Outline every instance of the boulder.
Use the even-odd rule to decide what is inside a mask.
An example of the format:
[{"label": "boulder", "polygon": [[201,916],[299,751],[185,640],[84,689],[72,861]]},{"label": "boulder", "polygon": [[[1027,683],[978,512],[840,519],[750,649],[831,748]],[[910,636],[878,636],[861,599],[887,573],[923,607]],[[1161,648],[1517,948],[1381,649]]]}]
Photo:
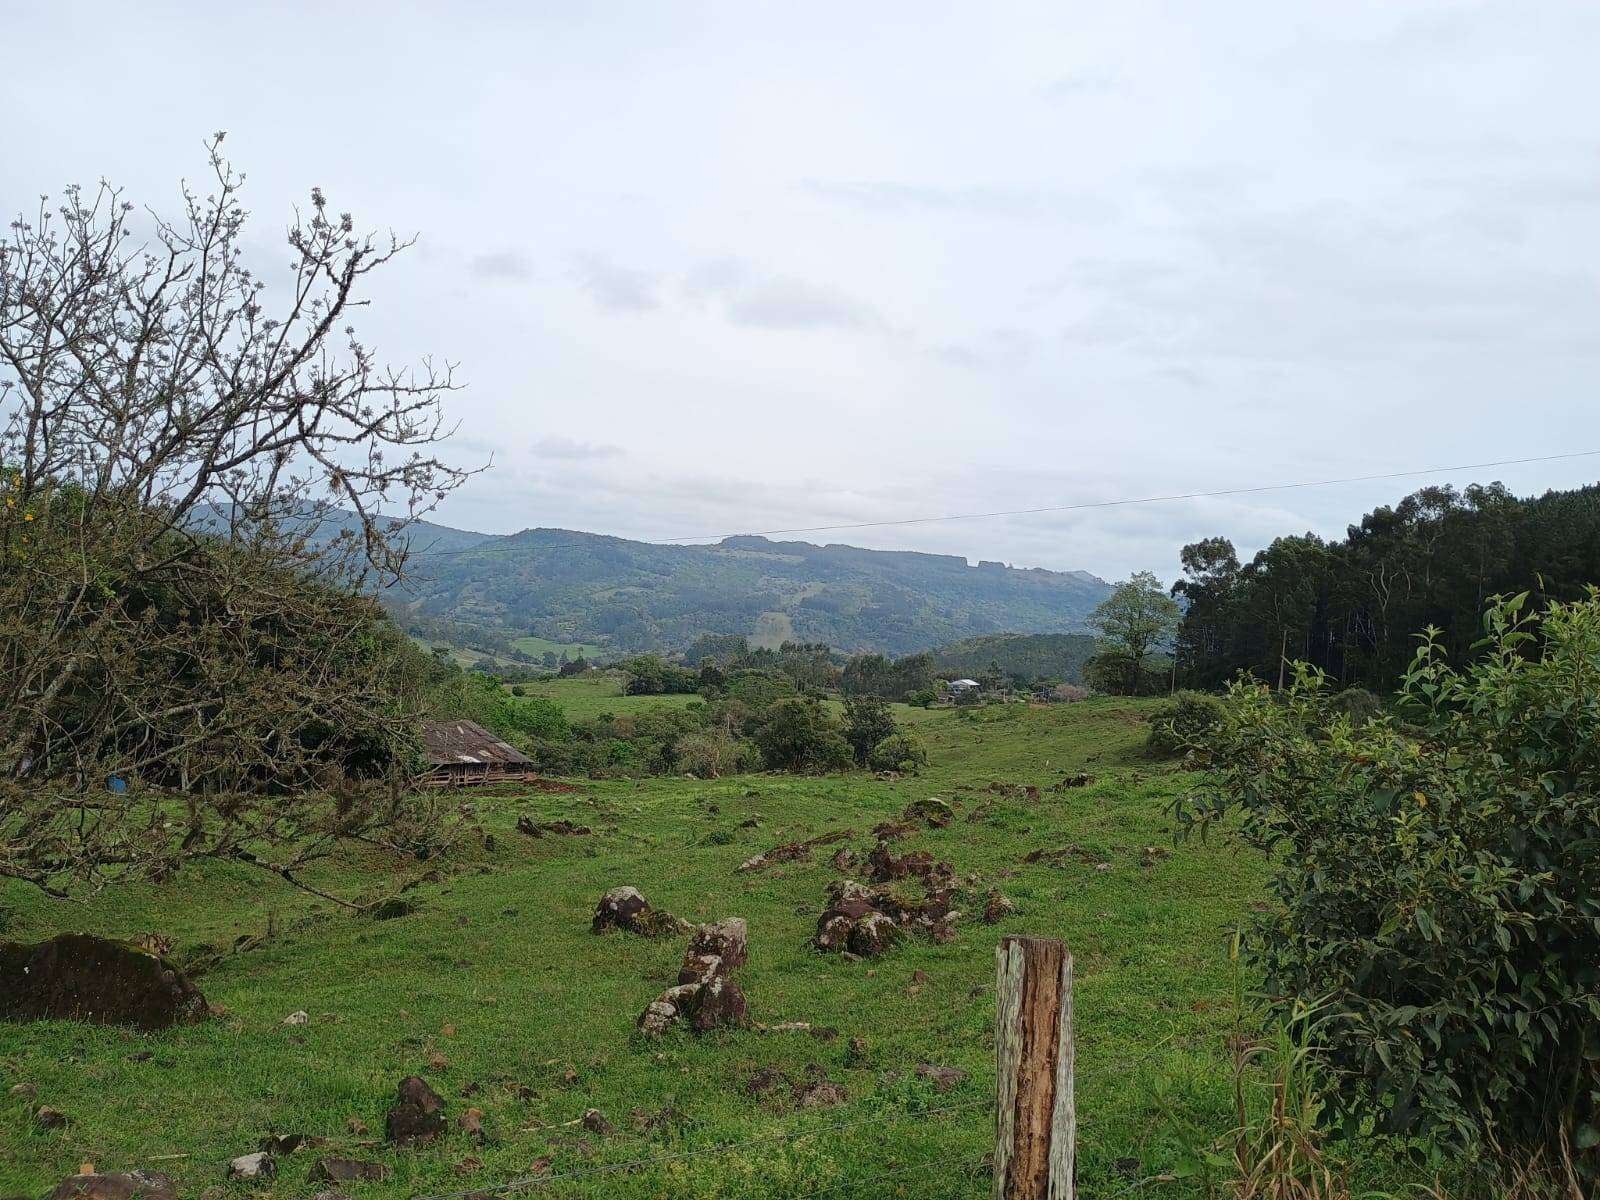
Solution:
[{"label": "boulder", "polygon": [[94,1173],[73,1175],[62,1181],[49,1195],[49,1200],[177,1200],[177,1193],[173,1180],[164,1173],[136,1170],[123,1173]]},{"label": "boulder", "polygon": [[416,1076],[409,1076],[398,1085],[396,1102],[386,1116],[386,1139],[399,1146],[411,1145],[428,1141],[444,1132],[443,1100],[424,1080]]},{"label": "boulder", "polygon": [[881,954],[891,948],[900,935],[900,928],[892,918],[881,912],[872,912],[853,923],[848,936],[848,950],[862,957],[873,957]]},{"label": "boulder", "polygon": [[689,928],[688,923],[666,911],[653,908],[638,889],[630,886],[621,886],[610,890],[603,895],[596,908],[592,922],[592,933],[599,934],[621,929],[647,937],[655,937],[684,932]]},{"label": "boulder", "polygon": [[679,983],[704,982],[714,977],[726,976],[730,971],[745,964],[747,960],[748,932],[744,918],[732,917],[715,923],[698,926],[690,940],[679,973]]},{"label": "boulder", "polygon": [[307,1178],[313,1182],[382,1182],[390,1176],[390,1168],[384,1164],[337,1157],[325,1157],[313,1164]]},{"label": "boulder", "polygon": [[729,977],[731,971],[748,961],[748,934],[745,919],[735,917],[697,927],[686,949],[677,985],[661,993],[642,1013],[637,1023],[641,1031],[651,1035],[659,1035],[681,1020],[698,1034],[720,1027],[741,1027],[748,1024],[748,1003],[741,989]]},{"label": "boulder", "polygon": [[128,943],[81,934],[64,934],[38,944],[0,943],[0,1019],[15,1021],[66,1019],[155,1030],[203,1019],[208,1011],[204,997],[183,973],[159,955]]}]

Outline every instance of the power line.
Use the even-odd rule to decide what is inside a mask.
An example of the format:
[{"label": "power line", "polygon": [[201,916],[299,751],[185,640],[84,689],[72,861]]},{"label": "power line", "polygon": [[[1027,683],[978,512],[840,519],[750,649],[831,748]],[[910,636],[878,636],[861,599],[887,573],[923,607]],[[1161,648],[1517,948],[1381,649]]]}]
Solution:
[{"label": "power line", "polygon": [[[1600,448],[1581,451],[1323,479],[1244,486],[1108,500],[1088,501],[1016,509],[939,515],[717,534],[685,535],[658,539],[655,544],[677,544],[695,542],[715,542],[734,537],[767,537],[832,532],[1079,511],[1275,492],[1481,470],[1493,468],[1563,461],[1600,456]],[[528,549],[522,545],[479,545],[434,553],[416,552],[436,560],[466,554],[514,553]],[[517,535],[500,535],[496,540]]]}]

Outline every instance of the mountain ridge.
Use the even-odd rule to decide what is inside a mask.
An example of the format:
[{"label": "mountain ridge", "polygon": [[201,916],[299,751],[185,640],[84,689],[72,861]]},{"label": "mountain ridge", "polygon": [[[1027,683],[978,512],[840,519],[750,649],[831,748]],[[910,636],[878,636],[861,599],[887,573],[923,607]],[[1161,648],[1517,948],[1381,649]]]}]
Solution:
[{"label": "mountain ridge", "polygon": [[559,528],[535,527],[504,535],[488,535],[420,521],[410,530],[412,578],[407,595],[386,600],[403,623],[451,622],[498,634],[603,644],[620,652],[681,650],[701,633],[738,633],[757,638],[826,642],[843,651],[904,654],[983,634],[1080,632],[1089,613],[1110,591],[1110,585],[1087,571],[1053,571],[912,550],[875,550],[846,544],[772,540],[758,535],[736,535],[711,544],[663,544]]}]

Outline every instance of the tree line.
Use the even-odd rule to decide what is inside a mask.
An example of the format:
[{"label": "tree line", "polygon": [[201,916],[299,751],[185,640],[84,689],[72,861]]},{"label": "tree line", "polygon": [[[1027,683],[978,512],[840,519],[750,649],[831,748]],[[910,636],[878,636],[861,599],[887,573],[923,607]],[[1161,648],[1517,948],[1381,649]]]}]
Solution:
[{"label": "tree line", "polygon": [[1312,533],[1279,538],[1244,564],[1227,537],[1210,537],[1182,548],[1183,576],[1171,591],[1185,608],[1176,639],[1178,683],[1192,688],[1217,688],[1242,671],[1276,683],[1288,662],[1305,661],[1322,671],[1338,686],[1388,691],[1409,662],[1424,629],[1437,628],[1439,649],[1454,658],[1470,655],[1482,636],[1482,614],[1490,597],[1528,591],[1534,607],[1582,598],[1586,585],[1600,577],[1600,485],[1521,498],[1496,483],[1466,487],[1430,486],[1367,514],[1339,540],[1326,540]]}]

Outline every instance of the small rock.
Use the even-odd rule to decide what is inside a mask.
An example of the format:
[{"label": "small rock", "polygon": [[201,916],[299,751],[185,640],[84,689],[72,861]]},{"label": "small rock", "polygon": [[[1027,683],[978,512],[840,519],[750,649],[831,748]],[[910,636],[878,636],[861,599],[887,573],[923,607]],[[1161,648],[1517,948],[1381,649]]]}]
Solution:
[{"label": "small rock", "polygon": [[337,1157],[326,1157],[315,1162],[307,1175],[311,1182],[382,1182],[390,1176],[390,1168],[384,1164]]},{"label": "small rock", "polygon": [[598,902],[591,924],[592,932],[599,934],[618,929],[635,933],[648,938],[686,932],[689,927],[688,923],[670,913],[653,908],[639,890],[630,886],[621,886],[607,891]]},{"label": "small rock", "polygon": [[166,1174],[136,1170],[127,1173],[81,1174],[68,1177],[50,1193],[49,1200],[176,1200],[177,1194],[173,1180]]},{"label": "small rock", "polygon": [[462,1132],[481,1141],[484,1137],[483,1111],[476,1107],[470,1107],[457,1118],[457,1125]]},{"label": "small rock", "polygon": [[277,1174],[277,1163],[271,1154],[264,1152],[256,1152],[236,1157],[230,1161],[227,1168],[227,1177],[234,1180],[261,1181],[273,1179]]},{"label": "small rock", "polygon": [[309,1023],[310,1018],[308,1013],[303,1010],[293,1012],[283,1019],[282,1024],[289,1026],[303,1026]]},{"label": "small rock", "polygon": [[794,1097],[797,1106],[803,1108],[828,1107],[844,1103],[849,1097],[844,1088],[827,1080],[823,1079],[795,1088]]},{"label": "small rock", "polygon": [[929,978],[925,970],[919,969],[914,970],[912,974],[912,982],[919,985],[927,983]]},{"label": "small rock", "polygon": [[582,1126],[590,1132],[600,1136],[608,1136],[616,1132],[615,1126],[597,1109],[592,1108],[585,1111],[581,1119]]},{"label": "small rock", "polygon": [[37,1086],[30,1082],[23,1082],[12,1086],[9,1090],[9,1094],[14,1098],[25,1101],[31,1101],[37,1097]]},{"label": "small rock", "polygon": [[983,918],[986,923],[993,924],[1016,913],[1016,906],[1014,902],[1003,894],[997,889],[990,889],[986,901]]},{"label": "small rock", "polygon": [[855,1036],[849,1039],[847,1051],[847,1061],[853,1064],[862,1062],[866,1059],[868,1052],[868,1043],[864,1037]]},{"label": "small rock", "polygon": [[743,1089],[747,1095],[758,1096],[767,1094],[786,1084],[787,1080],[783,1073],[774,1067],[766,1066],[758,1069],[745,1083]]},{"label": "small rock", "polygon": [[35,1125],[41,1130],[56,1130],[64,1128],[69,1124],[69,1119],[62,1111],[46,1106],[40,1106],[35,1113]]},{"label": "small rock", "polygon": [[918,1077],[929,1080],[933,1083],[935,1091],[939,1093],[948,1093],[967,1080],[968,1074],[964,1070],[924,1063],[917,1066],[915,1072]]},{"label": "small rock", "polygon": [[358,1117],[349,1117],[346,1121],[347,1130],[354,1136],[364,1136],[368,1134],[369,1130],[364,1120]]}]

